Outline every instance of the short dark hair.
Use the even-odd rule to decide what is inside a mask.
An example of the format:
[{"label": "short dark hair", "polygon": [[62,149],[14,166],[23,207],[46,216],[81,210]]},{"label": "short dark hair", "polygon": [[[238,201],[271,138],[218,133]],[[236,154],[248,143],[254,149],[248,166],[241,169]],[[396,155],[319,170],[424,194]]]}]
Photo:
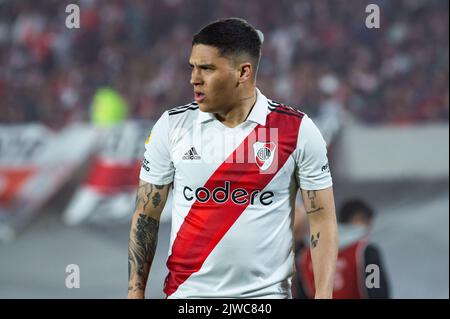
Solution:
[{"label": "short dark hair", "polygon": [[350,199],[343,203],[339,212],[338,217],[338,221],[341,223],[349,223],[354,216],[360,215],[364,216],[367,220],[371,220],[374,216],[374,211],[366,202],[361,199]]},{"label": "short dark hair", "polygon": [[209,45],[217,48],[222,56],[230,56],[245,53],[251,57],[255,75],[256,75],[258,65],[261,53],[261,48],[262,42],[256,29],[243,19],[239,18],[228,18],[215,21],[203,27],[193,38],[192,45],[200,44]]}]

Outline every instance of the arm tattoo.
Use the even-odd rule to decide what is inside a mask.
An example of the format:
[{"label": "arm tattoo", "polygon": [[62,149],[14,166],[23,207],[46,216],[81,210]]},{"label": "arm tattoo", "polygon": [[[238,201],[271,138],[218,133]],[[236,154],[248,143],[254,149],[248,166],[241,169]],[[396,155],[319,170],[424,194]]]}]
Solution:
[{"label": "arm tattoo", "polygon": [[312,235],[311,236],[311,244],[312,248],[315,248],[317,246],[320,236],[320,232],[318,232],[315,238],[314,234]]},{"label": "arm tattoo", "polygon": [[159,192],[155,192],[152,197],[152,195],[154,188],[160,190],[164,189],[165,185],[155,185],[147,183],[143,183],[143,184],[139,186],[136,197],[135,206],[136,208],[142,205],[144,211],[145,211],[149,202],[151,201],[155,209],[161,202],[161,196]]},{"label": "arm tattoo", "polygon": [[159,193],[160,192],[156,192],[152,198],[152,203],[154,208],[155,208],[159,205],[161,201],[161,197]]},{"label": "arm tattoo", "polygon": [[157,237],[159,226],[159,221],[151,217],[144,214],[139,214],[135,228],[130,236],[128,252],[128,269],[129,281],[136,277],[136,283],[134,285],[129,285],[128,291],[144,290],[148,275],[149,270],[155,254],[157,243]]},{"label": "arm tattoo", "polygon": [[307,193],[308,198],[310,201],[310,203],[312,210],[306,211],[307,214],[309,214],[317,212],[324,209],[322,208],[324,207],[317,207],[316,204],[315,199],[316,201],[316,191],[314,190],[308,190]]},{"label": "arm tattoo", "polygon": [[311,202],[311,208],[316,208],[315,204],[316,192],[315,190],[308,190],[307,193],[308,198]]},{"label": "arm tattoo", "polygon": [[137,192],[135,206],[137,208],[142,204],[144,211],[149,201],[150,196],[153,190],[153,185],[148,183],[144,183],[140,185]]}]

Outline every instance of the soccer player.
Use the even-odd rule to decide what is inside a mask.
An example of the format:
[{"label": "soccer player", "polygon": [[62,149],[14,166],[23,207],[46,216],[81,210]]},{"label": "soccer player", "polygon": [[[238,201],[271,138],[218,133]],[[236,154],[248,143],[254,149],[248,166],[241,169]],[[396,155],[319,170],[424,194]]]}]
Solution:
[{"label": "soccer player", "polygon": [[155,124],[147,141],[134,214],[132,219],[129,243],[129,298],[143,298],[148,275],[156,249],[159,219],[167,198],[169,188],[173,187],[172,226],[167,266],[169,271],[164,284],[166,298],[291,298],[291,282],[294,271],[293,232],[293,211],[297,192],[300,187],[309,219],[316,288],[315,298],[331,298],[338,242],[332,182],[326,152],[326,145],[318,129],[307,115],[293,108],[267,99],[256,87],[256,77],[263,38],[261,33],[242,19],[230,18],[210,23],[194,36],[189,62],[195,102],[166,111]]}]

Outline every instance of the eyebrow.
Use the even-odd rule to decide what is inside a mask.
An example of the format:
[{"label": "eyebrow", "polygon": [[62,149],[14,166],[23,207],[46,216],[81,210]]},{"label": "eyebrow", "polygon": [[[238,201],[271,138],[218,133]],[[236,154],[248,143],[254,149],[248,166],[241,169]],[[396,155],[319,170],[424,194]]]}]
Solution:
[{"label": "eyebrow", "polygon": [[[212,69],[217,67],[213,64],[209,64],[205,63],[206,64],[197,64],[198,67],[203,68],[210,68]],[[194,66],[190,61],[189,64],[190,67],[194,67]]]}]

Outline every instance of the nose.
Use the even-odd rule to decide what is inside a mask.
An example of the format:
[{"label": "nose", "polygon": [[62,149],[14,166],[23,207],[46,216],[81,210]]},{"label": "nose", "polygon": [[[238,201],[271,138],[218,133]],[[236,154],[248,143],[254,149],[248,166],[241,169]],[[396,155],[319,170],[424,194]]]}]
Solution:
[{"label": "nose", "polygon": [[200,71],[198,69],[194,68],[193,68],[191,72],[191,76],[190,83],[191,85],[195,86],[199,85],[203,83],[203,81],[201,77]]}]

